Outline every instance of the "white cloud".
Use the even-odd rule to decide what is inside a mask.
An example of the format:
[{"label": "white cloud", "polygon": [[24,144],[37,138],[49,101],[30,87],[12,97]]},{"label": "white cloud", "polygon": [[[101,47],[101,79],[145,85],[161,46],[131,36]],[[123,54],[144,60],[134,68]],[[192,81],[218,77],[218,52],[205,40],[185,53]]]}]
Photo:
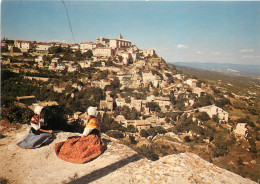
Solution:
[{"label": "white cloud", "polygon": [[245,55],[241,57],[244,59],[251,59],[255,57],[252,55]]},{"label": "white cloud", "polygon": [[200,55],[200,54],[204,54],[202,53],[204,52],[200,51],[195,52]]},{"label": "white cloud", "polygon": [[227,69],[228,71],[235,72],[239,72],[239,71],[232,69]]},{"label": "white cloud", "polygon": [[242,53],[250,53],[254,52],[254,49],[244,49],[239,51]]},{"label": "white cloud", "polygon": [[211,52],[211,54],[216,56],[221,55],[221,52]]},{"label": "white cloud", "polygon": [[176,48],[185,49],[190,48],[188,46],[181,44],[180,44],[176,46],[178,47]]}]

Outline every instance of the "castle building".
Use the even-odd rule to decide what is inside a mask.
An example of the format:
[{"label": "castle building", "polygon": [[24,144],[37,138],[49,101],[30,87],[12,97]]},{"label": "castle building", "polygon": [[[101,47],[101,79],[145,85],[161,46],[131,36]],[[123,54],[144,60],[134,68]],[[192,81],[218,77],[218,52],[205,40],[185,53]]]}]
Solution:
[{"label": "castle building", "polygon": [[123,37],[120,33],[119,37],[114,39],[110,39],[102,37],[97,38],[96,41],[97,44],[101,44],[105,46],[106,47],[111,47],[112,49],[125,48],[130,48],[132,45],[131,41],[123,39]]}]

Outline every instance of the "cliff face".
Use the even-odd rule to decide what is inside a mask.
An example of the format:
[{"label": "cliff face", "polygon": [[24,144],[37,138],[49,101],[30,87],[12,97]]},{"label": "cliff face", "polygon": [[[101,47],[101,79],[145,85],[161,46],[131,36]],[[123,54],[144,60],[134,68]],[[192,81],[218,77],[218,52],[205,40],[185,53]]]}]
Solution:
[{"label": "cliff face", "polygon": [[39,183],[43,184],[74,183],[149,183],[183,183],[187,184],[192,183],[245,183],[249,184],[255,182],[220,168],[202,159],[196,155],[189,153],[183,153],[175,155],[171,155],[161,158],[154,162],[150,161],[139,155],[134,151],[126,146],[118,143],[116,140],[105,137],[103,138],[107,145],[107,150],[99,157],[92,161],[85,164],[75,164],[66,162],[57,157],[54,151],[54,143],[66,140],[70,136],[80,135],[75,133],[61,132],[56,134],[56,138],[54,142],[49,145],[36,149],[22,149],[15,145],[27,135],[28,129],[27,125],[19,129],[11,129],[3,134],[7,137],[1,138],[0,153],[1,160],[0,165],[0,177],[5,178],[11,183],[32,184]]}]

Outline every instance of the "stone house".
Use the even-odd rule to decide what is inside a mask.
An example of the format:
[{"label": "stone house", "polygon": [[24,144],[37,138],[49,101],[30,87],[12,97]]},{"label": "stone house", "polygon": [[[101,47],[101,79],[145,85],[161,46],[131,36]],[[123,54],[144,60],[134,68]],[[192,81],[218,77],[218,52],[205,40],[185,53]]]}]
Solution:
[{"label": "stone house", "polygon": [[204,96],[205,95],[205,91],[202,89],[198,87],[196,87],[192,89],[192,92],[198,95],[198,97]]},{"label": "stone house", "polygon": [[63,84],[59,85],[54,85],[53,88],[54,92],[62,93],[65,89],[66,88],[66,84]]},{"label": "stone house", "polygon": [[211,106],[207,106],[199,108],[197,109],[201,112],[205,112],[210,116],[208,117],[213,118],[215,116],[217,116],[218,117],[220,122],[228,122],[228,118],[229,116],[228,112],[225,111],[221,108],[214,105],[209,105]]},{"label": "stone house", "polygon": [[187,79],[184,83],[188,84],[190,87],[194,88],[199,87],[199,81],[195,79]]},{"label": "stone house", "polygon": [[79,83],[76,83],[72,84],[72,87],[79,90],[80,92],[83,88],[83,85]]},{"label": "stone house", "polygon": [[131,59],[132,61],[132,55],[130,53],[124,52],[120,52],[122,53],[118,53],[118,55],[122,56],[123,60],[122,61],[124,65],[125,63],[125,65],[129,63],[130,63]]},{"label": "stone house", "polygon": [[146,87],[151,83],[152,83],[154,87],[160,87],[160,84],[162,80],[161,80],[159,76],[151,74],[153,73],[151,72],[143,72],[142,74],[142,78],[144,86],[145,87]]},{"label": "stone house", "polygon": [[142,107],[145,107],[146,101],[144,100],[137,100],[132,97],[131,98],[131,104],[130,102],[131,106],[132,107],[133,107],[139,112],[143,111],[142,110]]},{"label": "stone house", "polygon": [[123,115],[119,115],[113,120],[119,123],[120,125],[125,126],[125,122],[126,120],[124,116]]},{"label": "stone house", "polygon": [[71,50],[74,52],[80,50],[80,45],[78,44],[74,44],[72,45],[71,46]]},{"label": "stone house", "polygon": [[234,131],[237,136],[241,137],[245,137],[246,135],[247,128],[246,127],[247,124],[245,123],[239,123],[236,125],[236,129]]},{"label": "stone house", "polygon": [[136,60],[136,62],[134,64],[135,66],[141,68],[145,66],[146,64],[145,60]]},{"label": "stone house", "polygon": [[52,62],[49,66],[49,70],[55,70],[57,66],[57,63],[56,62]]},{"label": "stone house", "polygon": [[138,130],[140,133],[141,129],[145,129],[146,130],[151,128],[151,124],[149,123],[145,120],[135,120],[135,124],[134,125]]},{"label": "stone house", "polygon": [[59,64],[56,66],[56,70],[62,70],[60,71],[65,70],[66,66],[65,68],[65,65],[61,64]]},{"label": "stone house", "polygon": [[34,43],[33,45],[34,42],[30,41],[20,40],[15,40],[14,45],[15,47],[19,48],[22,52],[26,52],[34,47]]},{"label": "stone house", "polygon": [[155,115],[152,115],[152,116],[146,119],[146,121],[150,123],[152,126],[156,126],[164,124],[165,120],[164,118],[160,118]]},{"label": "stone house", "polygon": [[80,61],[78,62],[81,68],[86,68],[91,67],[91,61]]},{"label": "stone house", "polygon": [[98,57],[111,57],[115,55],[115,53],[114,49],[113,49],[110,47],[101,47],[99,48],[95,48],[93,51],[93,56]]},{"label": "stone house", "polygon": [[98,87],[103,89],[106,87],[104,86],[110,85],[111,82],[103,79],[99,81],[97,80],[91,82],[91,87]]},{"label": "stone house", "polygon": [[100,100],[100,109],[105,109],[106,108],[112,111],[113,109],[113,98],[109,97],[107,97],[106,100]]},{"label": "stone house", "polygon": [[125,99],[123,98],[116,98],[115,100],[117,108],[118,107],[124,107],[122,106],[126,105]]},{"label": "stone house", "polygon": [[97,46],[97,44],[92,42],[83,42],[78,45],[80,45],[80,49],[82,53],[89,51],[87,50],[92,50],[96,48]]},{"label": "stone house", "polygon": [[43,56],[37,56],[39,57],[35,58],[35,62],[39,62],[37,63],[42,62],[44,61]]},{"label": "stone house", "polygon": [[77,65],[72,64],[68,64],[68,72],[70,72],[71,73],[79,70],[79,66]]},{"label": "stone house", "polygon": [[61,58],[54,58],[50,61],[53,63],[61,64]]},{"label": "stone house", "polygon": [[150,56],[151,57],[155,56],[155,50],[153,49],[144,49],[143,52],[143,56],[146,57]]},{"label": "stone house", "polygon": [[48,50],[51,46],[52,48],[52,44],[47,43],[45,44],[38,44],[36,47],[36,51],[44,52],[48,52]]},{"label": "stone house", "polygon": [[184,79],[184,75],[183,77],[181,74],[177,74],[172,76],[177,79],[182,80]]},{"label": "stone house", "polygon": [[155,97],[153,101],[159,104],[160,107],[163,112],[167,111],[167,106],[171,107],[170,106],[172,105],[170,101],[169,97]]},{"label": "stone house", "polygon": [[139,132],[142,128],[143,129],[147,130],[147,129],[151,128],[151,123],[150,123],[145,120],[125,120],[125,125],[124,123],[125,127],[126,127],[130,125],[136,126],[134,127],[138,129]]},{"label": "stone house", "polygon": [[96,43],[98,44],[102,44],[104,46],[109,47],[109,45],[110,39],[102,37],[98,37],[100,38],[96,38]]},{"label": "stone house", "polygon": [[45,67],[44,66],[44,62],[43,61],[39,61],[38,63],[38,67],[41,68]]}]

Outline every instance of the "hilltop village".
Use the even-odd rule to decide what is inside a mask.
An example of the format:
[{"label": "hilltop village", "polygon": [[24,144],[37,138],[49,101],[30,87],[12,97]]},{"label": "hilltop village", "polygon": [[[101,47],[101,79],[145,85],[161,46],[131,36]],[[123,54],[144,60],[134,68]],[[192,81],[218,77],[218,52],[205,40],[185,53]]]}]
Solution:
[{"label": "hilltop village", "polygon": [[[209,161],[219,163],[221,159],[232,153],[233,147],[239,146],[244,148],[243,153],[236,155],[233,161],[228,164],[229,170],[239,173],[242,165],[251,168],[246,172],[242,173],[256,180],[257,175],[252,174],[259,163],[258,149],[259,143],[259,133],[253,129],[258,122],[253,122],[248,118],[234,118],[230,116],[233,102],[245,98],[238,95],[208,84],[207,82],[199,80],[194,76],[188,76],[177,70],[174,65],[169,65],[160,57],[156,53],[154,49],[141,49],[121,35],[113,39],[101,37],[97,38],[95,43],[91,42],[85,42],[74,44],[67,44],[55,42],[47,43],[32,41],[2,39],[1,45],[1,61],[3,78],[2,83],[2,101],[2,116],[10,121],[18,122],[29,118],[31,113],[28,109],[32,109],[38,104],[42,105],[51,110],[56,119],[50,128],[59,129],[79,130],[84,124],[84,112],[88,106],[95,106],[99,112],[99,117],[102,127],[102,132],[112,137],[117,138],[153,160],[160,156],[187,151],[196,153]],[[254,101],[254,97],[245,97],[249,101]],[[16,115],[20,114],[23,118],[14,117],[12,113]],[[10,79],[16,77],[15,81]]]}]

